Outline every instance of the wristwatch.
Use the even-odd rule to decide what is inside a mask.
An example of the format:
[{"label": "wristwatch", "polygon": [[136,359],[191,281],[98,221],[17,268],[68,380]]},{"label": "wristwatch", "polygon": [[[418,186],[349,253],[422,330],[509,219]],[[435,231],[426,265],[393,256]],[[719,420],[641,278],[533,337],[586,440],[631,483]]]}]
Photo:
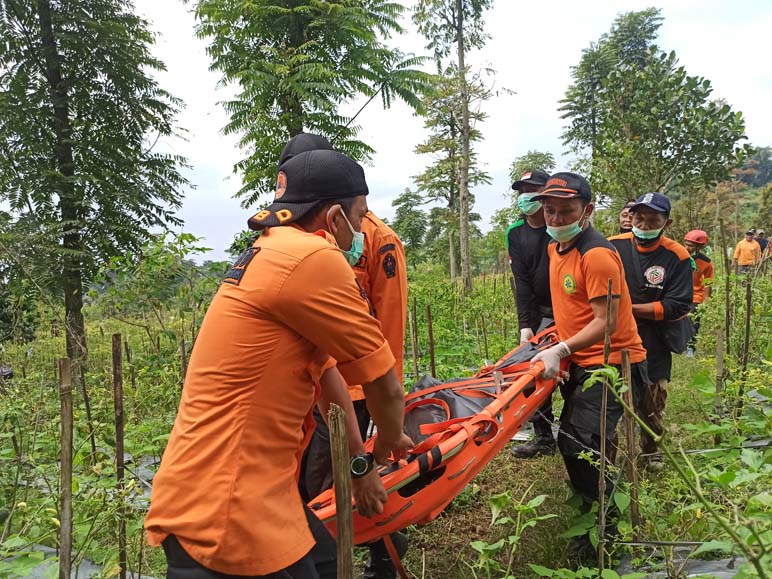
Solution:
[{"label": "wristwatch", "polygon": [[374,468],[374,459],[372,453],[367,453],[365,454],[358,454],[352,457],[350,463],[351,475],[353,479],[360,478],[368,474]]}]

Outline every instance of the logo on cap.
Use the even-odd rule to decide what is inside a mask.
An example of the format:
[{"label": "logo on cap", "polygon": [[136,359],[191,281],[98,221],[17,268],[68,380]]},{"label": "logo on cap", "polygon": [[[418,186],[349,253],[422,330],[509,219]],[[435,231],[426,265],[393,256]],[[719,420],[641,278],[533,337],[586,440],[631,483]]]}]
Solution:
[{"label": "logo on cap", "polygon": [[641,202],[642,203],[651,203],[653,199],[654,196],[653,193],[647,193],[643,198]]},{"label": "logo on cap", "polygon": [[549,188],[556,185],[556,186],[563,187],[563,188],[568,187],[568,183],[565,180],[557,178],[553,178],[548,181],[545,188]]},{"label": "logo on cap", "polygon": [[521,180],[526,180],[531,178],[532,177],[532,173],[530,172],[526,172],[521,176]]},{"label": "logo on cap", "polygon": [[282,170],[278,174],[277,178],[275,196],[275,200],[279,199],[283,196],[286,191],[287,185],[287,179],[286,175]]}]

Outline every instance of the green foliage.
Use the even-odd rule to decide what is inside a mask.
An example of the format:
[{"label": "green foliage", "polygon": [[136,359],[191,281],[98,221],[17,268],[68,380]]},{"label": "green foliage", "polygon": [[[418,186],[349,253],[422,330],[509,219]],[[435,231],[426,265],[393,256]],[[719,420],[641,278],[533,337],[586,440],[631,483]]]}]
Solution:
[{"label": "green foliage", "polygon": [[459,24],[462,29],[462,34],[467,50],[474,48],[481,48],[488,37],[484,30],[482,17],[484,12],[492,6],[493,0],[419,0],[414,13],[413,20],[418,26],[419,32],[427,38],[429,42],[427,48],[432,49],[438,61],[449,55],[459,38],[458,32]]},{"label": "green foliage", "polygon": [[543,152],[536,150],[530,150],[525,154],[516,158],[511,164],[509,173],[511,181],[515,181],[519,179],[521,175],[528,171],[540,170],[550,174],[555,167],[555,160],[552,152]]},{"label": "green foliage", "polygon": [[400,238],[404,245],[408,262],[415,266],[418,258],[418,253],[422,246],[424,237],[428,228],[428,219],[426,213],[419,207],[424,202],[419,195],[408,188],[391,203],[396,209],[395,216],[391,226]]},{"label": "green foliage", "polygon": [[762,187],[772,182],[772,147],[759,147],[754,149],[752,153],[746,160],[743,166],[743,170],[744,174],[740,177],[746,184],[752,187]]},{"label": "green foliage", "polygon": [[243,252],[253,245],[260,233],[252,230],[243,230],[235,236],[233,241],[228,249],[228,253],[232,260],[236,261]]},{"label": "green foliage", "polygon": [[238,95],[223,105],[230,118],[225,133],[239,135],[242,148],[247,156],[234,167],[243,177],[243,186],[237,194],[245,207],[255,205],[260,195],[274,192],[277,159],[286,140],[304,130],[327,136],[336,149],[358,160],[367,160],[374,150],[357,138],[358,126],[338,112],[340,105],[356,95],[376,97],[379,93],[386,108],[396,97],[416,108],[420,107],[418,94],[424,89],[426,74],[416,69],[422,60],[388,47],[382,39],[402,30],[398,21],[404,10],[401,4],[387,0],[336,0],[321,2],[314,0],[197,0],[196,5],[197,35],[209,41],[208,52],[212,59],[212,69],[222,73],[222,83],[238,85]]},{"label": "green foliage", "polygon": [[[180,190],[187,182],[178,171],[186,162],[179,156],[159,153],[151,146],[154,142],[174,134],[173,119],[182,103],[160,87],[153,75],[165,67],[150,54],[154,39],[146,21],[132,13],[130,3],[124,0],[79,0],[75,2],[23,2],[0,0],[0,66],[5,72],[0,78],[0,202],[8,203],[11,213],[29,226],[26,233],[34,232],[47,241],[45,251],[35,263],[40,275],[59,285],[63,257],[67,255],[58,242],[67,234],[79,234],[75,267],[91,274],[101,261],[128,249],[136,249],[152,228],[179,222],[172,211],[180,206]],[[50,9],[57,54],[50,56],[41,40],[40,5]],[[56,95],[51,85],[53,60],[60,66],[62,94]],[[57,155],[63,143],[72,148],[72,161],[63,167]],[[70,126],[67,134],[62,133],[63,118]],[[67,200],[59,199],[64,190]],[[66,200],[71,202],[67,213]]]},{"label": "green foliage", "polygon": [[747,148],[738,144],[745,136],[742,115],[723,102],[711,99],[712,88],[709,80],[688,75],[673,52],[664,53],[654,43],[662,18],[656,9],[620,14],[610,31],[584,51],[580,62],[572,71],[574,82],[568,89],[560,110],[571,123],[564,134],[564,141],[578,151],[590,149],[593,188],[599,193],[619,201],[650,191],[688,191],[708,186],[728,177],[730,170],[742,162]]}]

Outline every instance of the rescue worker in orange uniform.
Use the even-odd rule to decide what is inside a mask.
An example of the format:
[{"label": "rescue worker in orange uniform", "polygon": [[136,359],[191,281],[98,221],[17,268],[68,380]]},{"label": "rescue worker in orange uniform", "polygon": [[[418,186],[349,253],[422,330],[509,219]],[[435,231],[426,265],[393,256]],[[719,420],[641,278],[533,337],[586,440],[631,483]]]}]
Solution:
[{"label": "rescue worker in orange uniform", "polygon": [[[381,511],[387,496],[372,462],[383,462],[390,453],[399,458],[414,444],[403,432],[404,394],[396,372],[391,348],[370,316],[368,304],[345,257],[361,243],[360,224],[367,211],[367,186],[362,168],[347,156],[331,151],[310,151],[291,158],[280,167],[274,203],[250,218],[250,228],[265,231],[231,268],[209,307],[190,360],[178,415],[153,486],[151,505],[145,524],[151,545],[163,544],[168,561],[168,579],[212,579],[227,576],[314,579],[321,577],[310,552],[317,541],[333,544],[329,534],[302,501],[296,484],[306,429],[320,386],[323,406],[334,401],[346,410],[352,455],[353,493],[359,510],[367,516]],[[353,419],[353,409],[341,375],[350,383],[361,383],[378,432],[373,455],[366,455]],[[325,562],[324,577],[335,577],[335,554]]]},{"label": "rescue worker in orange uniform", "polygon": [[693,292],[692,309],[695,334],[687,349],[686,357],[693,357],[695,352],[696,336],[700,326],[699,306],[710,297],[714,278],[714,267],[710,258],[705,255],[702,251],[708,243],[708,236],[706,232],[701,230],[692,230],[685,235],[684,244],[691,256],[694,264],[693,279]]},{"label": "rescue worker in orange uniform", "polygon": [[[354,252],[347,255],[360,285],[369,299],[372,314],[378,322],[396,360],[395,368],[401,384],[403,377],[404,341],[407,310],[407,272],[403,246],[397,234],[369,210],[362,219],[361,231],[364,236],[364,242],[360,253]],[[329,431],[321,412],[315,408],[314,415],[316,427],[302,461],[300,484],[301,495],[307,503],[332,485],[332,470]],[[370,545],[370,554],[364,575],[365,579],[390,579],[397,574],[382,540]],[[332,146],[325,137],[309,133],[300,133],[288,141],[280,156],[280,165],[296,155],[309,150],[332,150]],[[370,419],[362,386],[356,384],[347,386],[352,400],[361,437],[365,440]],[[403,556],[407,549],[407,538],[403,534],[393,533],[392,537],[399,556]]]},{"label": "rescue worker in orange uniform", "polygon": [[741,274],[752,273],[757,266],[761,263],[762,257],[762,253],[760,245],[754,238],[755,233],[752,229],[745,232],[745,238],[739,241],[736,247],[732,264],[736,269],[736,273]]},{"label": "rescue worker in orange uniform", "polygon": [[[632,363],[633,391],[637,394],[646,383],[646,353],[638,335],[630,297],[620,257],[610,242],[591,226],[589,220],[594,208],[591,189],[587,180],[577,174],[564,172],[552,175],[541,193],[534,199],[542,202],[548,235],[554,240],[548,247],[550,262],[550,283],[554,316],[560,343],[536,355],[531,362],[543,361],[544,367],[543,376],[549,379],[558,376],[561,360],[567,358],[571,362],[560,387],[565,403],[561,414],[558,447],[562,455],[573,487],[590,502],[598,498],[599,469],[595,465],[600,447],[601,401],[602,387],[598,383],[585,390],[584,385],[593,371],[604,365],[604,340],[607,322],[610,330],[611,347],[610,364],[621,367],[621,350],[627,349]],[[609,397],[606,418],[607,448],[612,449],[617,424],[622,414],[622,408],[613,397]],[[612,282],[611,319],[607,321],[608,281]],[[594,462],[587,461],[582,455],[592,451]],[[609,480],[606,488],[609,493],[613,491],[613,482]]]}]

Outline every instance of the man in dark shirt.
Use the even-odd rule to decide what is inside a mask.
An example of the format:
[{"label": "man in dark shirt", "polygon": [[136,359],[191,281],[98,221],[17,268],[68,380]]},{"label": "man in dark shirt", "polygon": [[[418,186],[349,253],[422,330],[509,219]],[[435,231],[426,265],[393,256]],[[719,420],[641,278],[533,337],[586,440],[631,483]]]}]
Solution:
[{"label": "man in dark shirt", "polygon": [[[672,353],[682,353],[692,335],[688,330],[693,326],[682,319],[689,314],[693,298],[692,263],[689,253],[682,245],[663,235],[664,231],[672,222],[669,216],[671,207],[669,197],[659,193],[648,193],[638,198],[631,210],[633,214],[632,233],[623,234],[609,239],[621,255],[639,334],[647,351],[649,386],[640,398],[639,412],[652,430],[659,434],[664,431],[664,413],[667,396],[667,385],[671,377]],[[656,453],[656,446],[650,437],[642,433],[641,444],[644,453]],[[662,466],[661,460],[652,459],[649,464],[656,469]]]},{"label": "man in dark shirt", "polygon": [[755,240],[759,245],[761,249],[763,255],[767,248],[768,244],[768,239],[765,234],[764,230],[761,229],[757,230]]},{"label": "man in dark shirt", "polygon": [[632,214],[630,210],[635,203],[635,199],[628,201],[624,206],[621,211],[619,215],[619,231],[621,234],[628,233],[632,232]]},{"label": "man in dark shirt", "polygon": [[[519,193],[517,203],[522,213],[517,221],[510,226],[507,232],[507,242],[511,268],[515,280],[517,309],[521,344],[533,337],[545,318],[552,319],[552,311],[549,278],[549,259],[547,253],[550,238],[547,233],[541,202],[532,200],[544,187],[549,177],[546,172],[535,170],[524,173],[511,187]],[[555,452],[556,445],[551,426],[554,419],[550,398],[532,419],[535,433],[534,440],[513,448],[513,455],[518,458],[530,458]]]}]

